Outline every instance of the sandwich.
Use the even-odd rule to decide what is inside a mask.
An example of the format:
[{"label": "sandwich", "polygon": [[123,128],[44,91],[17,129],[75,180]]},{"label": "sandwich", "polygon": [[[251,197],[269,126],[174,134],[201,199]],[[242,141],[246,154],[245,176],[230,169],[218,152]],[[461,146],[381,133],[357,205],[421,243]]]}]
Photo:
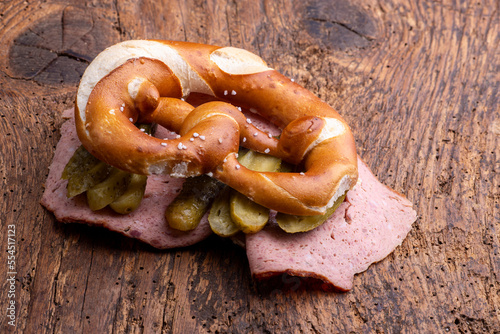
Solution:
[{"label": "sandwich", "polygon": [[245,248],[253,278],[263,280],[288,275],[313,279],[322,290],[351,290],[354,275],[367,269],[370,264],[382,260],[404,240],[416,218],[412,205],[405,197],[380,183],[356,153],[353,133],[339,114],[304,88],[270,68],[260,57],[241,49],[171,41],[126,41],[110,47],[97,56],[83,75],[78,91],[74,110],[67,111],[41,202],[60,222],[73,222],[101,226],[161,249],[190,246],[214,234],[234,240]]}]

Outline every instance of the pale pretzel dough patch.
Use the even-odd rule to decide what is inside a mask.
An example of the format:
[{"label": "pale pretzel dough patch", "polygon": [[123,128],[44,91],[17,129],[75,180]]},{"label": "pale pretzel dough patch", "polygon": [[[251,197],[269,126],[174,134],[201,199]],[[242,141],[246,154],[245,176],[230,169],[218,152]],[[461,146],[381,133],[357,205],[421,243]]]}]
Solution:
[{"label": "pale pretzel dough patch", "polygon": [[128,91],[131,98],[135,100],[138,94],[139,90],[140,87],[145,80],[145,79],[141,77],[137,77],[128,83]]},{"label": "pale pretzel dough patch", "polygon": [[231,47],[224,47],[211,53],[210,58],[221,70],[229,74],[240,75],[259,73],[270,69],[262,59],[256,55],[248,51],[242,49]]}]

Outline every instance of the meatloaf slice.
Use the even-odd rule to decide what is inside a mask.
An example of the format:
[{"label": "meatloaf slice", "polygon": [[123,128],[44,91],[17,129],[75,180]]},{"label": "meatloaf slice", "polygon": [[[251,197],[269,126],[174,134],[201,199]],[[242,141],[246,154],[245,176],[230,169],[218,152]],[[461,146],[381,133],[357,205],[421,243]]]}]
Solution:
[{"label": "meatloaf slice", "polygon": [[360,181],[353,190],[348,192],[346,200],[324,224],[312,231],[303,233],[288,234],[279,229],[276,224],[270,224],[263,230],[255,234],[246,236],[246,248],[252,275],[257,279],[264,279],[284,274],[319,279],[325,289],[336,289],[346,291],[352,289],[354,275],[364,271],[373,263],[383,259],[402,243],[416,218],[416,213],[407,199],[379,182],[366,165],[358,158]]}]

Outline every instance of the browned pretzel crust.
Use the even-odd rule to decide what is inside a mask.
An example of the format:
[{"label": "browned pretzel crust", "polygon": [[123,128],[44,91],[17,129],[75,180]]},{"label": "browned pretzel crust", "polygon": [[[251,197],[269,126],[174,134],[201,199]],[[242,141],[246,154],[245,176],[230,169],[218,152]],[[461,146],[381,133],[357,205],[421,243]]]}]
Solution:
[{"label": "browned pretzel crust", "polygon": [[[84,146],[98,158],[121,169],[140,174],[168,173],[174,176],[185,177],[208,173],[262,205],[281,212],[299,215],[322,214],[341,195],[356,184],[358,172],[354,138],[348,126],[337,112],[310,92],[267,66],[261,58],[245,50],[230,47],[226,48],[185,42],[157,41],[126,41],[106,49],[92,62],[82,78],[78,92],[75,114],[78,135]],[[263,153],[267,153],[303,167],[303,173],[286,173],[258,172],[247,169],[237,162],[237,153],[240,145]],[[283,129],[279,140],[257,129],[235,106],[244,107],[261,115]],[[158,123],[180,134],[178,139],[164,140],[151,137],[138,130],[133,124],[138,121]],[[196,108],[179,99],[187,96],[192,92],[208,94],[229,102],[208,102]]]}]

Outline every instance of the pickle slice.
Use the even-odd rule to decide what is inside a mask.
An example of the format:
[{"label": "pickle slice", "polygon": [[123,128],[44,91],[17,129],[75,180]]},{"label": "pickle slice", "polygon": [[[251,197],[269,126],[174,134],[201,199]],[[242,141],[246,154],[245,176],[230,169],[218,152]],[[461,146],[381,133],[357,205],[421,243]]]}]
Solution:
[{"label": "pickle slice", "polygon": [[281,164],[281,159],[276,157],[264,154],[250,150],[243,154],[240,154],[238,160],[241,164],[247,168],[255,171],[264,172],[270,172],[279,171]]},{"label": "pickle slice", "polygon": [[67,190],[67,197],[71,198],[77,195],[81,194],[95,186],[106,179],[110,172],[111,166],[99,161],[96,165],[91,168],[83,173],[75,175],[68,179]]},{"label": "pickle slice", "polygon": [[69,179],[72,177],[88,170],[100,162],[97,158],[96,158],[85,149],[82,144],[74,153],[66,165],[63,171],[61,178],[64,179]]},{"label": "pickle slice", "polygon": [[127,214],[135,210],[140,204],[144,195],[145,190],[147,182],[147,175],[132,174],[131,177],[130,182],[124,194],[108,205],[116,212],[122,214]]},{"label": "pickle slice", "polygon": [[230,197],[230,212],[232,220],[241,231],[245,233],[255,233],[262,229],[268,223],[270,210],[254,202],[239,192],[233,191]]},{"label": "pickle slice", "polygon": [[292,215],[281,213],[277,213],[276,220],[278,224],[285,232],[289,233],[306,232],[311,230],[319,226],[325,222],[334,212],[341,204],[344,200],[346,195],[344,194],[337,199],[332,207],[330,207],[324,215],[304,216]]},{"label": "pickle slice", "polygon": [[105,207],[125,193],[130,182],[132,175],[129,173],[113,167],[109,175],[105,180],[93,187],[87,190],[87,202],[91,210],[96,211]]},{"label": "pickle slice", "polygon": [[197,227],[202,217],[207,211],[210,205],[224,185],[219,181],[206,175],[199,176],[186,179],[180,193],[168,207],[165,213],[165,216],[170,227],[178,230],[185,231],[192,230]]},{"label": "pickle slice", "polygon": [[229,237],[234,235],[240,231],[239,227],[234,223],[231,217],[229,202],[230,200],[230,195],[232,191],[231,187],[225,187],[215,199],[210,209],[208,219],[211,228],[214,233],[222,237]]},{"label": "pickle slice", "polygon": [[68,180],[67,189],[67,197],[71,198],[84,192],[101,182],[106,178],[110,170],[110,166],[100,161],[92,155],[81,145],[75,152],[64,168],[61,178]]},{"label": "pickle slice", "polygon": [[[267,208],[254,202],[239,192],[233,191],[230,197],[230,208],[231,218],[238,228],[245,233],[255,233],[262,229],[268,222],[270,210]],[[270,172],[279,171],[281,164],[281,159],[268,155],[249,150],[249,151],[239,156],[238,161],[244,166],[252,170],[264,172],[268,171]]]}]

